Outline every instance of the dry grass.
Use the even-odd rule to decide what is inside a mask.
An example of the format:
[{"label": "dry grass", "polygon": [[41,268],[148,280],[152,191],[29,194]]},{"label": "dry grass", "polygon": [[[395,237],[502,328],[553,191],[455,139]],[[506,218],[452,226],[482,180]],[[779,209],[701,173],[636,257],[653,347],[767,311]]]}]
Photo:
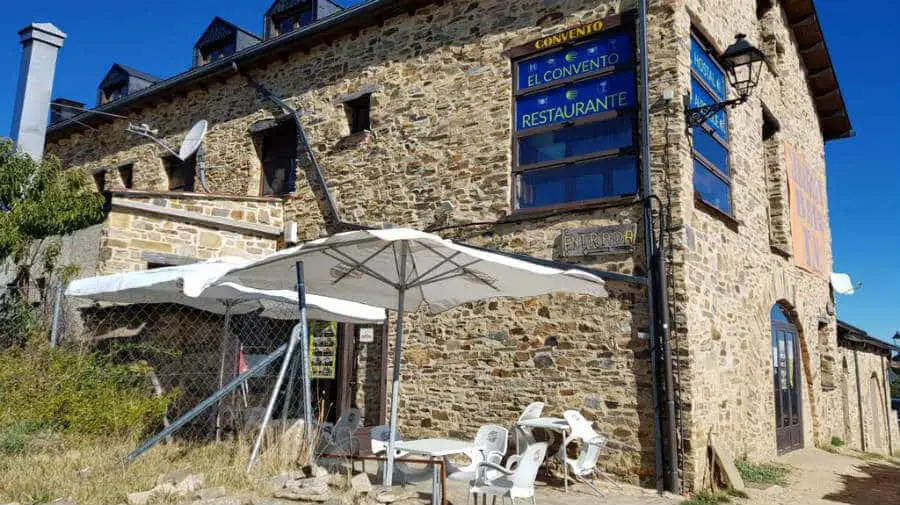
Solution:
[{"label": "dry grass", "polygon": [[[58,498],[72,498],[80,505],[104,505],[124,502],[127,493],[152,489],[158,475],[187,467],[204,478],[204,487],[224,486],[231,491],[263,492],[267,478],[290,469],[297,468],[308,462],[317,436],[313,436],[312,445],[299,430],[291,430],[283,437],[267,436],[267,444],[251,474],[244,473],[253,442],[249,436],[231,442],[198,444],[179,442],[155,447],[127,466],[123,464],[124,458],[136,445],[136,440],[100,438],[76,438],[44,433],[30,441],[28,450],[20,454],[0,457],[0,503],[17,502],[26,505],[45,503]],[[281,432],[281,428],[272,428],[271,433]]]}]

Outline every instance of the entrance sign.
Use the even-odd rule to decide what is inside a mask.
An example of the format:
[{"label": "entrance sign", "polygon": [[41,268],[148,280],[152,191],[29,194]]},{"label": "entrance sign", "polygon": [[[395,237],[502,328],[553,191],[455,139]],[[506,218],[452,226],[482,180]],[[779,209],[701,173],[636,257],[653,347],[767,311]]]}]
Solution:
[{"label": "entrance sign", "polygon": [[637,228],[635,223],[621,225],[605,226],[598,226],[563,230],[560,237],[560,257],[565,258],[592,256],[613,253],[628,252],[632,251],[635,243]]},{"label": "entrance sign", "polygon": [[790,203],[791,227],[794,263],[800,268],[828,279],[831,269],[827,259],[827,254],[829,245],[826,238],[826,196],[824,178],[810,167],[805,158],[790,143],[785,143],[785,153]]},{"label": "entrance sign", "polygon": [[548,53],[518,63],[517,68],[518,75],[517,86],[519,90],[523,90],[552,83],[558,81],[599,71],[614,65],[628,65],[633,63],[632,36],[631,32],[620,32],[612,35]]}]

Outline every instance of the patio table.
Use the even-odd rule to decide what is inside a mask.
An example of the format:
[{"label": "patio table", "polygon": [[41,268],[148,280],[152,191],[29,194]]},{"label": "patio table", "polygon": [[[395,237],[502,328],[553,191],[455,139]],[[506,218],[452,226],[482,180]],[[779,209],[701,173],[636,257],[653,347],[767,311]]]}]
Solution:
[{"label": "patio table", "polygon": [[[564,490],[568,493],[568,467],[566,463],[566,445],[565,441],[566,435],[570,430],[570,426],[566,420],[562,418],[552,417],[540,417],[537,418],[518,421],[517,426],[542,429],[546,430],[552,433],[561,433],[561,439],[558,456],[563,466],[564,472]],[[516,437],[517,446],[516,451],[519,455],[520,449],[518,446],[518,437]]]},{"label": "patio table", "polygon": [[433,463],[433,482],[432,505],[447,505],[446,496],[446,466],[442,464],[438,465],[437,461],[448,456],[461,454],[477,447],[472,441],[439,438],[423,439],[397,442],[396,448],[401,451],[428,457]]}]

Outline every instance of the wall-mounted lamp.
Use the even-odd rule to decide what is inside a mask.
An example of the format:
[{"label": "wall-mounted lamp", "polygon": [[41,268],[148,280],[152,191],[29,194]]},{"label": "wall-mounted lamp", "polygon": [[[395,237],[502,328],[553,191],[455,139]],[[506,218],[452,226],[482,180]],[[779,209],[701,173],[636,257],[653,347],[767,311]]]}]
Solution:
[{"label": "wall-mounted lamp", "polygon": [[762,51],[749,43],[744,34],[738,33],[735,41],[725,50],[720,59],[724,67],[730,83],[738,94],[737,98],[685,110],[688,127],[695,127],[701,125],[710,118],[727,107],[734,107],[745,102],[758,84],[763,62],[766,61],[766,56]]}]

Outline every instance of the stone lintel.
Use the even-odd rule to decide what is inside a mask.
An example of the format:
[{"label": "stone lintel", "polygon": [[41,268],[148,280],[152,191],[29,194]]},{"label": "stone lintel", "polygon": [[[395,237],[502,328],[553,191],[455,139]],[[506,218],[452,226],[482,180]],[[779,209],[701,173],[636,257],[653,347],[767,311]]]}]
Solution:
[{"label": "stone lintel", "polygon": [[244,234],[260,236],[271,238],[276,238],[282,236],[282,228],[253,223],[246,223],[220,217],[210,216],[180,209],[174,209],[146,203],[124,201],[113,199],[112,206],[113,210],[142,212],[172,218],[174,220],[191,221],[215,228],[225,229]]},{"label": "stone lintel", "polygon": [[185,256],[168,253],[145,251],[141,251],[140,259],[149,263],[164,264],[164,265],[177,266],[191,264],[201,261],[200,259],[188,256]]}]

